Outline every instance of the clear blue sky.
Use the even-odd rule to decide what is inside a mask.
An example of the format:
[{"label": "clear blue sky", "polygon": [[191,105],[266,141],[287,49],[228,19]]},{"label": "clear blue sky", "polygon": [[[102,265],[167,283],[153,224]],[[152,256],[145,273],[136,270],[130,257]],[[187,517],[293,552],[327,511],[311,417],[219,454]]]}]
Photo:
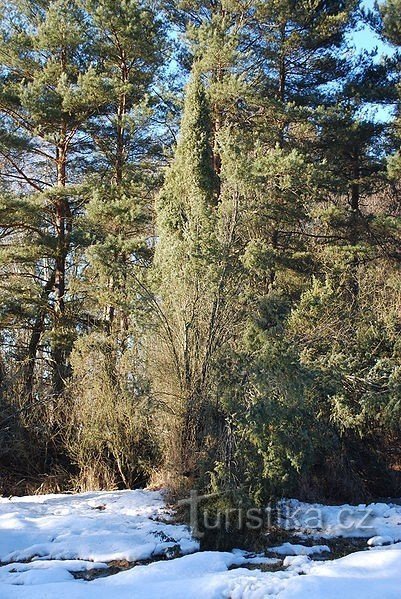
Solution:
[{"label": "clear blue sky", "polygon": [[[372,50],[377,47],[379,56],[385,54],[391,53],[393,51],[389,45],[383,43],[377,35],[368,27],[364,27],[362,30],[352,33],[352,39],[357,49],[360,50],[366,49],[367,50]],[[375,0],[364,0],[361,4],[364,8],[369,9],[374,9]]]}]

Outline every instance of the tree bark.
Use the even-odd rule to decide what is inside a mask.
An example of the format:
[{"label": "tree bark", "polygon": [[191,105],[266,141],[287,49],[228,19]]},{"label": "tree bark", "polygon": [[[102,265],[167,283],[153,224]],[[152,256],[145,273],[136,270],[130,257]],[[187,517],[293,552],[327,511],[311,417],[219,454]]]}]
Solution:
[{"label": "tree bark", "polygon": [[[351,192],[350,205],[351,209],[350,228],[350,233],[349,237],[351,246],[357,246],[359,238],[358,228],[359,224],[360,194],[360,158],[358,148],[355,148],[352,158],[352,173]],[[350,289],[353,299],[355,301],[359,293],[358,268],[358,259],[355,251],[350,268]]]},{"label": "tree bark", "polygon": [[66,316],[65,303],[66,281],[66,263],[69,247],[71,228],[71,214],[69,202],[64,192],[66,185],[67,147],[68,147],[66,129],[66,125],[63,124],[59,142],[56,149],[57,185],[55,204],[56,252],[55,261],[54,288],[55,295],[53,329],[52,361],[53,365],[53,386],[55,395],[59,395],[63,392],[68,371],[68,358],[69,350],[66,338]]},{"label": "tree bark", "polygon": [[[26,358],[24,382],[25,394],[30,401],[33,400],[34,394],[34,376],[37,352],[41,337],[44,331],[46,312],[47,312],[46,307],[42,306],[36,316],[31,334]],[[50,293],[54,287],[55,277],[55,272],[53,271],[41,294],[41,304],[46,303],[47,304]]]}]

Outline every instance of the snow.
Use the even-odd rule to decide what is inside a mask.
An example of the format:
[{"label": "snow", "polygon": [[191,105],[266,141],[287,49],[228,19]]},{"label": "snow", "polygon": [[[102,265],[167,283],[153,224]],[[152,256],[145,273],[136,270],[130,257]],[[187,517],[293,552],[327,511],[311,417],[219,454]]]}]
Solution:
[{"label": "snow", "polygon": [[4,582],[16,585],[30,585],[64,581],[74,579],[72,572],[83,572],[95,568],[101,570],[107,569],[107,564],[86,561],[72,560],[44,560],[42,561],[35,561],[28,563],[13,563],[0,567],[0,583]]},{"label": "snow", "polygon": [[269,548],[269,551],[273,552],[279,555],[292,556],[304,555],[308,556],[316,554],[328,553],[332,550],[326,545],[320,545],[308,546],[286,542],[280,546],[274,547]]},{"label": "snow", "polygon": [[0,499],[0,562],[15,562],[39,557],[54,560],[76,559],[102,562],[116,560],[139,561],[162,554],[175,545],[179,545],[181,553],[189,553],[198,549],[198,543],[192,539],[187,527],[154,520],[158,518],[168,519],[170,515],[166,512],[162,494],[158,492],[140,491],[98,492],[71,495],[49,495],[20,498]]},{"label": "snow", "polygon": [[350,538],[371,538],[377,536],[389,538],[394,542],[401,541],[401,506],[393,503],[381,503],[361,504],[357,506],[347,505],[335,506],[304,503],[293,499],[282,502],[280,512],[280,525],[287,530],[293,530],[310,537],[327,539],[339,537]]},{"label": "snow", "polygon": [[307,556],[286,557],[284,570],[277,572],[264,572],[242,568],[227,570],[235,561],[235,554],[219,552],[202,552],[168,561],[156,562],[146,566],[139,566],[116,575],[87,582],[63,578],[60,571],[49,571],[48,581],[18,583],[18,585],[0,585],[0,596],[4,599],[43,599],[55,597],[59,599],[112,599],[116,597],[123,599],[136,597],[143,599],[263,599],[276,597],[280,599],[339,599],[377,598],[399,599],[401,584],[401,551],[360,552],[332,562],[314,562]]},{"label": "snow", "polygon": [[[342,530],[343,519],[337,520],[340,509],[349,510],[350,518],[374,508],[369,527],[377,534],[363,535],[369,542],[365,549],[340,559],[322,561],[322,557],[329,551],[329,546],[286,543],[269,549],[280,559],[236,549],[231,552],[199,551],[198,542],[192,539],[187,527],[174,523],[165,506],[162,492],[136,490],[107,493],[103,492],[0,499],[0,599],[11,599],[192,599],[339,599],[401,599],[401,543],[393,542],[400,538],[401,507],[393,504],[372,504],[368,506],[312,506],[292,500],[291,506],[299,511],[292,529],[309,540],[319,535],[332,538]],[[108,562],[123,559],[129,561],[150,560],[167,554],[169,549],[179,550],[181,557],[136,565],[129,569],[110,575]],[[310,510],[320,510],[322,517],[318,527],[311,527]],[[94,570],[105,576],[89,581],[82,579],[83,573]]]},{"label": "snow", "polygon": [[368,546],[373,547],[379,547],[393,544],[395,542],[394,541],[393,537],[387,536],[374,536],[367,541]]},{"label": "snow", "polygon": [[401,550],[384,552],[358,552],[331,562],[322,562],[314,564],[309,570],[308,575],[291,580],[285,592],[280,595],[280,599],[335,599],[343,599],[401,599]]}]

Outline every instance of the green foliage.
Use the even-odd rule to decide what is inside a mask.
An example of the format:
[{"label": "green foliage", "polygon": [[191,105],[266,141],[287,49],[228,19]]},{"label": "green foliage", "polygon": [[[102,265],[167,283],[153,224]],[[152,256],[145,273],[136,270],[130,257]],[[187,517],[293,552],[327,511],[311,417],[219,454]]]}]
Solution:
[{"label": "green foliage", "polygon": [[[399,16],[401,8],[400,0],[386,0],[380,7],[382,19],[382,27],[384,38],[396,46],[398,51],[401,44],[401,29]],[[400,82],[400,75],[401,69],[399,52],[397,52],[392,66],[395,71],[396,76],[395,80],[396,84],[397,112],[397,117],[393,129],[395,140],[398,146],[396,151],[389,159],[388,164],[390,177],[394,180],[399,180],[400,168],[401,161],[399,149],[400,145],[400,125],[401,121],[400,106],[401,91]]]},{"label": "green foliage", "polygon": [[[205,426],[198,419],[207,417],[208,407],[210,361],[213,355],[212,340],[218,320],[218,298],[221,291],[223,266],[218,233],[217,188],[217,178],[212,166],[212,134],[208,98],[196,71],[188,83],[180,135],[173,163],[166,173],[165,181],[156,205],[158,242],[154,262],[154,285],[157,295],[161,295],[162,301],[159,305],[157,315],[160,325],[160,341],[165,352],[162,356],[155,356],[161,372],[154,377],[155,393],[166,397],[168,403],[176,404],[179,431],[171,431],[179,438],[169,441],[177,454],[177,466],[181,473],[194,468],[204,441],[203,434],[199,430]],[[187,439],[186,446],[180,450],[181,438]],[[169,378],[163,379],[164,368],[170,372]]]},{"label": "green foliage", "polygon": [[[397,335],[397,304],[384,307],[382,294],[379,290],[382,279],[381,270],[368,268],[361,271],[357,310],[350,300],[345,288],[334,288],[328,280],[325,284],[315,281],[313,288],[304,294],[296,310],[292,313],[289,326],[303,347],[300,358],[302,363],[314,368],[325,387],[329,390],[328,396],[333,404],[332,419],[342,434],[354,431],[362,437],[372,431],[372,427],[378,432],[389,417],[394,403],[394,383],[397,379],[400,365]],[[394,290],[399,285],[395,273],[387,281],[388,289]],[[395,412],[393,422],[394,426],[399,427],[399,416]]]},{"label": "green foliage", "polygon": [[[160,255],[169,254],[169,259],[181,264],[184,273],[198,262],[201,267],[206,265],[209,252],[213,251],[213,231],[216,214],[215,208],[216,198],[216,176],[212,169],[212,147],[210,115],[204,89],[198,76],[196,74],[188,86],[179,142],[176,153],[175,160],[166,176],[162,192],[158,200],[159,219],[158,223]],[[163,232],[169,237],[164,240]]]},{"label": "green foliage", "polygon": [[384,29],[386,36],[394,43],[400,45],[401,43],[401,29],[399,17],[400,13],[401,7],[399,0],[387,0],[384,4],[380,6],[381,13],[382,13]]},{"label": "green foliage", "polygon": [[[116,348],[115,375],[134,344],[138,346],[142,331],[131,326],[131,319],[140,321],[147,308],[139,308],[142,273],[151,259],[151,203],[158,175],[149,132],[156,105],[149,93],[162,59],[164,45],[162,28],[152,9],[139,2],[96,2],[55,0],[51,2],[12,2],[4,6],[1,32],[0,105],[3,135],[1,144],[3,193],[0,208],[2,274],[9,282],[1,288],[1,328],[9,342],[9,356],[20,375],[23,397],[28,401],[49,401],[53,394],[68,399],[70,378],[75,376],[70,358],[75,342],[88,332],[109,335],[108,343]],[[53,468],[61,459],[68,465],[62,433],[51,428],[46,432],[55,441],[49,463]],[[125,409],[121,408],[119,419],[124,419]]]},{"label": "green foliage", "polygon": [[[315,397],[312,374],[300,364],[297,349],[285,336],[284,327],[289,308],[288,301],[280,295],[273,295],[264,301],[259,310],[258,317],[245,331],[242,354],[236,357],[235,371],[230,367],[230,381],[224,380],[228,387],[223,390],[226,408],[231,415],[238,445],[234,460],[234,470],[231,474],[239,486],[244,486],[255,502],[262,503],[281,493],[294,493],[297,479],[311,464],[314,446],[318,438],[316,423],[312,418]],[[255,470],[260,474],[255,479]]]}]

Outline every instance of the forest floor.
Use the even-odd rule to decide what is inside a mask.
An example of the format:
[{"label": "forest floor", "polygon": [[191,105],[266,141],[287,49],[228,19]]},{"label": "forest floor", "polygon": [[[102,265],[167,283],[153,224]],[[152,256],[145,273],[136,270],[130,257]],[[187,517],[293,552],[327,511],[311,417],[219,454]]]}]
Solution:
[{"label": "forest floor", "polygon": [[282,524],[288,528],[288,540],[277,546],[267,548],[263,554],[254,554],[238,549],[231,552],[201,551],[186,526],[175,523],[172,513],[166,508],[161,492],[134,489],[129,491],[0,498],[0,599],[223,599],[260,599],[264,598],[293,599],[401,599],[401,506],[390,502],[353,506],[328,506],[301,503],[294,500],[287,502]]}]

